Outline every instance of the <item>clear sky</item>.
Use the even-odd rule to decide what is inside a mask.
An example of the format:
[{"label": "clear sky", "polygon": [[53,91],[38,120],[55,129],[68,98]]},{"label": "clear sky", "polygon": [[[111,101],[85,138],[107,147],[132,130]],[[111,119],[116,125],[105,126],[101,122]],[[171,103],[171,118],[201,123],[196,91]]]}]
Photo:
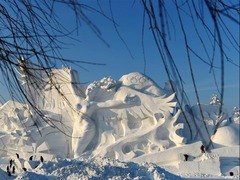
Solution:
[{"label": "clear sky", "polygon": [[[164,87],[164,82],[167,81],[167,76],[155,44],[150,30],[148,21],[145,20],[144,38],[142,36],[143,14],[143,8],[140,1],[122,0],[111,0],[113,15],[119,32],[124,41],[123,43],[117,33],[112,22],[98,13],[91,11],[85,11],[89,18],[102,33],[102,38],[111,46],[109,47],[101,40],[94,33],[84,22],[81,22],[78,33],[72,34],[80,42],[65,38],[61,39],[65,44],[61,52],[65,58],[102,63],[107,64],[104,66],[82,65],[87,71],[75,66],[71,67],[78,70],[81,83],[88,83],[106,76],[110,76],[117,80],[124,74],[132,72],[140,72],[144,73],[145,66],[145,74],[158,83],[160,87]],[[167,37],[169,47],[177,66],[185,83],[185,90],[189,96],[192,105],[197,102],[194,94],[192,82],[187,61],[187,57],[183,40],[183,35],[181,31],[176,9],[172,1],[165,1],[166,5],[171,21],[169,20],[169,33]],[[210,71],[210,67],[191,53],[191,58],[198,88],[200,95],[201,103],[208,103],[213,93],[218,94],[214,82],[213,75]],[[230,113],[234,106],[239,106],[239,68],[226,61],[225,66],[225,92],[224,103]],[[185,10],[183,4],[183,11],[181,12],[184,18],[183,21],[185,27],[189,42],[192,48],[205,59],[207,59],[200,41],[197,36],[190,18]],[[68,8],[61,6],[57,13],[64,26],[70,30],[74,28],[76,22],[72,14]],[[223,36],[226,50],[230,58],[239,66],[239,53],[233,49],[231,43]],[[99,1],[83,1],[99,10],[98,2],[101,4],[101,9],[106,15],[110,17],[109,1],[104,0]],[[239,46],[239,26],[229,21],[227,25]],[[206,35],[205,31],[199,24],[197,28],[206,44],[210,55],[212,53],[212,48],[211,43]],[[216,74],[217,82],[220,83],[220,62],[219,52],[217,51],[215,57]],[[209,26],[213,26],[211,19],[208,13],[204,11],[206,23],[209,23]],[[144,43],[146,61],[145,65],[142,46],[142,39]],[[4,88],[1,88],[1,94],[3,94]],[[127,43],[127,47],[123,44]]]}]

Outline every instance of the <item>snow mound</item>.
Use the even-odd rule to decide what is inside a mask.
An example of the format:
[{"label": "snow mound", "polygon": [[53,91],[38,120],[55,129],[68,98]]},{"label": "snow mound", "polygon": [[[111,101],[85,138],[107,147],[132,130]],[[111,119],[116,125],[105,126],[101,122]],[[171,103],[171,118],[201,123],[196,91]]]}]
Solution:
[{"label": "snow mound", "polygon": [[55,162],[48,162],[44,163],[41,169],[36,169],[32,172],[24,172],[15,179],[47,179],[45,180],[54,179],[67,179],[65,180],[80,179],[82,180],[87,179],[116,179],[114,180],[121,179],[150,179],[148,180],[154,179],[158,180],[171,179],[183,179],[180,177],[172,174],[157,166],[153,164],[148,164],[140,165],[132,162],[124,163],[117,160],[113,160],[108,158],[101,158],[100,157],[93,159],[82,159],[70,160],[66,159],[61,161],[60,159]]},{"label": "snow mound", "polygon": [[219,145],[231,146],[238,145],[239,145],[240,141],[239,134],[239,130],[236,128],[232,126],[226,126],[219,128],[216,133],[213,139],[213,142]]}]

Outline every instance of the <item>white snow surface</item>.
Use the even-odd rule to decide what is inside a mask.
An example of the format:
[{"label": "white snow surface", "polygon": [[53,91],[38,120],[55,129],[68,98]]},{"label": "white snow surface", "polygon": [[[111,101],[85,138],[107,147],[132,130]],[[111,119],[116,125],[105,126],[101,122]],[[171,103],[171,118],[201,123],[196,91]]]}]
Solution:
[{"label": "white snow surface", "polygon": [[132,162],[126,163],[121,162],[117,160],[111,160],[107,158],[103,158],[97,157],[99,158],[80,160],[82,159],[68,160],[70,159],[60,160],[60,159],[53,162],[47,162],[42,165],[41,168],[19,174],[15,179],[44,179],[48,180],[57,179],[66,179],[70,180],[79,179],[83,180],[86,179],[103,179],[101,180],[110,179],[120,180],[125,179],[143,179],[141,180],[150,179],[164,179],[162,180],[169,179],[183,179],[179,176],[176,176],[153,164],[140,165]]},{"label": "white snow surface", "polygon": [[[202,178],[206,179],[239,178],[239,121],[239,110],[235,108],[235,112],[230,118],[225,108],[219,118],[218,114],[221,103],[200,104],[184,109],[189,121],[188,125],[179,109],[177,111],[177,103],[171,87],[175,88],[174,84],[166,83],[164,88],[160,88],[151,79],[140,73],[131,73],[123,76],[117,81],[108,76],[83,88],[80,84],[77,72],[68,68],[53,70],[54,76],[51,80],[60,85],[58,89],[49,83],[49,78],[45,72],[31,72],[40,78],[35,84],[28,84],[27,77],[20,68],[21,79],[31,102],[42,112],[45,118],[45,123],[28,104],[10,101],[0,106],[0,179],[107,179],[177,179],[186,178],[193,179]],[[214,142],[205,153],[199,147],[208,145],[210,139]],[[215,126],[219,121],[219,128],[214,136]],[[59,90],[64,93],[64,97],[59,95]],[[202,115],[199,109],[200,105],[202,109]],[[39,80],[44,79],[44,84]],[[27,66],[33,66],[30,62]],[[36,91],[40,86],[40,92]],[[52,128],[53,124],[57,128]]]},{"label": "white snow surface", "polygon": [[[145,163],[141,165],[133,162],[121,162],[117,160],[106,158],[96,157],[98,158],[82,159],[57,159],[53,161],[47,161],[42,164],[38,168],[24,172],[18,173],[11,176],[7,175],[6,171],[2,170],[4,166],[3,163],[0,167],[0,179],[9,180],[13,179],[24,180],[55,180],[59,179],[74,180],[87,180],[92,179],[96,180],[100,179],[104,180],[108,179],[109,180],[133,180],[131,179],[140,180],[167,180],[190,179],[238,179],[240,176],[231,176],[227,175],[223,176],[218,176],[204,173],[200,172],[190,173],[186,173],[182,172],[177,175],[171,173],[157,165],[152,163]],[[174,169],[171,170],[174,171]]]}]

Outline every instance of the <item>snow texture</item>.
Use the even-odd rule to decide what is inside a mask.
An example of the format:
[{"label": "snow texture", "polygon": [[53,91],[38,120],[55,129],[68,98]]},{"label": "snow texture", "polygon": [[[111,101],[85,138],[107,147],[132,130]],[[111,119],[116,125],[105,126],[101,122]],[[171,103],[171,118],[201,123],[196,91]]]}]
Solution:
[{"label": "snow texture", "polygon": [[[228,176],[233,173],[233,177],[239,177],[239,112],[236,107],[233,115],[230,119],[225,108],[218,117],[219,107],[222,103],[218,101],[215,95],[208,105],[198,104],[192,107],[186,106],[185,113],[190,120],[189,124],[192,131],[192,138],[182,112],[177,107],[174,93],[169,82],[162,88],[158,87],[149,77],[137,72],[124,75],[117,81],[107,76],[84,87],[80,83],[77,72],[69,68],[51,70],[52,77],[48,76],[49,72],[41,71],[28,61],[25,66],[33,69],[31,73],[43,81],[33,81],[32,77],[25,74],[23,70],[17,69],[21,76],[21,80],[31,103],[41,110],[41,117],[27,104],[9,101],[0,106],[0,174],[3,178],[30,179],[131,179],[181,179],[176,174],[187,177]],[[208,152],[202,152],[199,147],[208,145],[211,137],[213,143]],[[214,136],[215,126],[219,122],[219,128]],[[202,109],[200,113],[200,105]]]}]

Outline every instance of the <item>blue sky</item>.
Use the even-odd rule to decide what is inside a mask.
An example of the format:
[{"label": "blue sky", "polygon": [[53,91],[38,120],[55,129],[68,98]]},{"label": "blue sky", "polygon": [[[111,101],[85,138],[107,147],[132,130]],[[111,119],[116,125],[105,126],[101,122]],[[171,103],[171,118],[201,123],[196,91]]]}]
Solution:
[{"label": "blue sky", "polygon": [[[85,83],[100,79],[106,76],[110,76],[117,80],[124,74],[132,72],[144,72],[144,60],[142,46],[143,7],[139,1],[123,0],[115,0],[111,2],[114,17],[117,24],[118,30],[129,48],[131,55],[126,47],[119,37],[115,30],[112,22],[95,12],[86,12],[86,14],[101,32],[103,38],[110,46],[105,45],[92,31],[83,21],[79,27],[79,32],[72,35],[80,42],[66,38],[62,39],[66,44],[60,53],[66,58],[107,64],[104,66],[82,65],[89,70],[87,71],[72,65],[72,68],[78,70],[81,83]],[[192,105],[197,102],[194,93],[192,83],[188,66],[186,52],[184,46],[183,39],[175,7],[171,1],[165,1],[167,8],[172,19],[173,24],[169,21],[170,32],[170,36],[167,37],[169,46],[174,59],[185,82],[185,90],[189,96]],[[146,58],[146,74],[159,84],[162,88],[167,80],[167,76],[152,36],[147,20],[145,20],[144,43]],[[200,94],[201,103],[208,103],[211,95],[217,92],[212,73],[208,73],[211,68],[193,55],[191,56],[198,89]],[[239,106],[239,68],[227,62],[225,64],[225,92],[224,103],[230,113],[234,106]],[[190,19],[186,13],[182,10],[183,18],[183,22],[185,26],[190,46],[206,59],[201,44],[197,37]],[[64,26],[70,30],[75,27],[75,20],[69,9],[61,6],[57,12]],[[239,65],[239,55],[236,51],[232,49],[230,43],[224,38],[228,55],[235,63]],[[229,21],[227,25],[228,26],[239,45],[239,26]],[[199,24],[198,29],[204,40],[208,45],[209,54],[211,54],[211,49],[210,42],[207,37],[203,28]],[[109,1],[104,0],[100,0],[101,7],[104,13],[110,16],[109,5]],[[211,26],[213,26],[208,13],[206,12],[205,21]],[[98,8],[96,1],[82,1],[93,6]],[[217,68],[219,66],[219,52],[216,52],[215,60]],[[220,70],[216,68],[216,73],[217,81],[220,82]],[[1,94],[3,94],[4,88],[1,88]]]}]

